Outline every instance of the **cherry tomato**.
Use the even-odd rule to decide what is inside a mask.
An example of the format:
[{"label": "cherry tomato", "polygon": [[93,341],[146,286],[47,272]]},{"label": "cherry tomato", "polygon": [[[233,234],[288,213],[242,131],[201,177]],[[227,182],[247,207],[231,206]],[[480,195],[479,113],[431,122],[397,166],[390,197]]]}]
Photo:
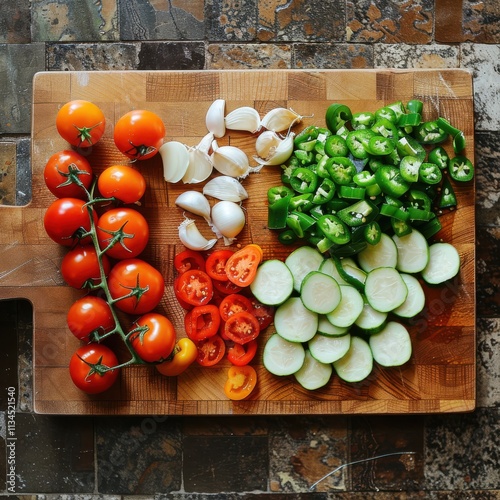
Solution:
[{"label": "cherry tomato", "polygon": [[206,339],[196,342],[198,351],[197,362],[201,365],[206,367],[216,365],[224,356],[226,347],[224,341],[220,336],[216,334]]},{"label": "cherry tomato", "polygon": [[[106,255],[115,259],[124,259],[137,257],[145,248],[149,239],[149,227],[147,222],[143,215],[133,208],[123,207],[110,210],[104,213],[98,220],[96,233],[101,250],[106,249]],[[112,247],[107,248],[114,239],[115,243]]]},{"label": "cherry tomato", "polygon": [[241,311],[230,316],[225,324],[225,333],[228,338],[234,342],[240,344],[245,344],[257,338],[260,332],[260,326],[256,318],[249,312],[245,311]]},{"label": "cherry tomato", "polygon": [[262,259],[262,249],[257,245],[253,244],[249,244],[234,253],[227,261],[225,269],[229,280],[238,286],[244,287],[250,285],[255,277],[258,266]]},{"label": "cherry tomato", "polygon": [[252,304],[250,299],[242,295],[238,294],[231,294],[224,297],[219,306],[222,321],[227,321],[231,315],[235,314],[239,312],[244,311],[251,312],[253,308]]},{"label": "cherry tomato", "polygon": [[69,367],[70,375],[73,382],[79,389],[89,394],[95,394],[103,392],[109,389],[115,382],[119,373],[119,369],[111,369],[118,366],[118,359],[111,349],[103,344],[92,343],[81,347],[74,353],[70,360]]},{"label": "cherry tomato", "polygon": [[225,268],[228,259],[234,254],[234,250],[224,249],[214,251],[208,256],[206,260],[206,272],[212,279],[224,282],[228,281],[228,277]]},{"label": "cherry tomato", "polygon": [[[93,245],[78,246],[73,249],[69,250],[63,258],[61,264],[61,273],[63,278],[68,285],[78,289],[88,287],[91,285],[96,285],[101,282],[100,269],[97,253]],[[106,276],[108,275],[111,267],[108,257],[104,254],[101,258],[103,269]]]},{"label": "cherry tomato", "polygon": [[204,271],[194,269],[181,274],[175,282],[175,287],[174,291],[176,295],[180,300],[192,305],[197,306],[207,304],[213,298],[213,287],[211,279]]},{"label": "cherry tomato", "polygon": [[61,137],[74,146],[81,147],[89,147],[97,143],[105,132],[105,117],[102,111],[98,106],[91,102],[83,100],[73,100],[63,105],[59,110],[56,117],[56,127]]},{"label": "cherry tomato", "polygon": [[227,357],[230,362],[234,365],[239,366],[243,366],[249,364],[255,356],[257,352],[258,344],[257,340],[253,340],[244,345],[239,344],[235,343],[232,347],[229,348]]},{"label": "cherry tomato", "polygon": [[105,169],[99,176],[97,182],[97,186],[100,193],[103,197],[110,198],[115,198],[126,204],[130,204],[138,202],[144,194],[146,189],[146,182],[144,176],[136,169],[130,166],[124,165],[114,165]]},{"label": "cherry tomato", "polygon": [[233,366],[229,368],[227,381],[224,386],[224,392],[229,399],[236,400],[241,400],[247,398],[252,392],[256,386],[257,382],[257,374],[255,370],[252,366],[247,365],[243,366]]},{"label": "cherry tomato", "polygon": [[67,197],[87,199],[87,195],[84,189],[77,183],[79,182],[88,190],[92,184],[93,178],[93,171],[87,159],[78,153],[72,150],[63,150],[52,155],[47,162],[44,169],[44,176],[45,184],[53,195],[59,198]]},{"label": "cherry tomato", "polygon": [[252,304],[252,309],[250,312],[255,316],[259,323],[261,331],[268,327],[274,319],[275,308],[272,306],[263,304],[253,297],[251,297],[250,300]]},{"label": "cherry tomato", "polygon": [[218,333],[221,320],[218,307],[212,304],[209,304],[201,306],[196,306],[185,315],[185,330],[188,337],[194,341],[198,341],[212,336]]},{"label": "cherry tomato", "polygon": [[118,149],[126,156],[134,160],[144,160],[150,158],[156,154],[163,143],[166,132],[165,126],[161,118],[153,112],[141,109],[131,111],[122,116],[116,123],[114,131],[114,141]]},{"label": "cherry tomato", "polygon": [[176,340],[176,335],[174,327],[170,320],[163,315],[155,313],[149,313],[140,317],[135,323],[132,330],[141,329],[131,334],[130,338],[134,349],[140,358],[146,362],[152,363],[163,362],[169,357],[174,348]]},{"label": "cherry tomato", "polygon": [[108,285],[112,299],[117,300],[114,305],[122,311],[131,314],[144,314],[153,310],[159,303],[163,295],[164,289],[164,280],[160,272],[148,263],[140,259],[135,258],[118,261],[112,268],[108,278]]},{"label": "cherry tomato", "polygon": [[194,269],[205,271],[205,261],[203,257],[199,252],[190,249],[186,249],[175,255],[174,260],[174,267],[179,274],[181,274],[189,270]]},{"label": "cherry tomato", "polygon": [[181,338],[176,344],[172,353],[173,358],[156,365],[156,369],[163,375],[170,376],[175,376],[179,375],[183,372],[197,359],[198,351],[196,344],[190,338]]},{"label": "cherry tomato", "polygon": [[[82,244],[87,244],[91,242],[90,237],[82,238],[83,233],[88,233],[90,230],[90,217],[84,200],[73,198],[61,198],[54,201],[48,208],[44,217],[44,225],[46,232],[51,239],[62,246],[72,246],[79,242]],[[97,222],[97,215],[93,212],[95,222]]]},{"label": "cherry tomato", "polygon": [[96,296],[89,295],[77,300],[73,303],[68,311],[67,320],[68,327],[75,337],[86,342],[90,341],[92,332],[96,332],[99,335],[109,332],[115,327],[115,322],[109,304],[103,299]]}]

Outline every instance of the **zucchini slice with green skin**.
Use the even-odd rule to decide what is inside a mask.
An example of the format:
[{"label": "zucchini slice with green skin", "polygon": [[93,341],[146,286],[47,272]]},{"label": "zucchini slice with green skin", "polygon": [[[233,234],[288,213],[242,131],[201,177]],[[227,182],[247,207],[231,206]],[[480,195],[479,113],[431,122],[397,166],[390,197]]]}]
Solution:
[{"label": "zucchini slice with green skin", "polygon": [[376,310],[369,304],[367,300],[364,300],[363,309],[361,313],[355,321],[355,325],[366,334],[370,334],[375,333],[381,330],[385,325],[387,318],[388,314],[385,312],[381,312]]},{"label": "zucchini slice with green skin", "polygon": [[312,271],[306,275],[302,282],[300,293],[300,297],[305,307],[309,310],[319,314],[326,314],[331,312],[339,305],[342,296],[340,286],[334,278],[318,271]]},{"label": "zucchini slice with green skin", "polygon": [[301,368],[305,358],[305,351],[303,345],[300,343],[288,341],[276,333],[269,338],[264,347],[263,356],[263,366],[271,373],[278,376],[284,376],[291,375]]},{"label": "zucchini slice with green skin", "polygon": [[369,344],[360,337],[354,336],[351,339],[351,343],[348,352],[340,359],[333,363],[333,366],[338,376],[344,381],[353,383],[362,381],[368,377],[372,371],[373,367],[373,356]]},{"label": "zucchini slice with green skin", "polygon": [[365,283],[365,296],[370,305],[376,310],[382,312],[389,312],[403,304],[408,294],[408,290],[405,283],[400,274],[395,268],[389,267],[379,267],[369,272]]},{"label": "zucchini slice with green skin", "polygon": [[335,326],[340,327],[349,327],[354,324],[354,323],[361,313],[363,309],[363,297],[357,289],[350,285],[340,285],[341,293],[341,299],[339,305],[331,312],[326,315],[327,319]]},{"label": "zucchini slice with green skin", "polygon": [[396,268],[398,257],[397,247],[392,238],[385,233],[382,233],[379,242],[373,245],[369,245],[358,254],[358,259],[359,265],[365,272],[369,272],[374,269],[380,267],[392,267]]},{"label": "zucchini slice with green skin", "polygon": [[329,381],[333,372],[333,366],[329,363],[323,363],[314,358],[307,349],[305,352],[305,358],[301,367],[294,374],[295,379],[299,382],[301,386],[308,390],[316,390],[326,385]]},{"label": "zucchini slice with green skin", "polygon": [[324,258],[320,252],[313,248],[308,246],[303,246],[296,249],[285,258],[285,263],[291,271],[294,281],[294,289],[299,293],[303,278],[310,272],[319,270]]},{"label": "zucchini slice with green skin", "polygon": [[408,293],[406,300],[398,307],[391,312],[402,318],[413,318],[422,311],[425,305],[425,294],[421,285],[417,278],[412,275],[404,273],[400,274],[407,287]]},{"label": "zucchini slice with green skin", "polygon": [[397,249],[397,260],[396,269],[401,272],[408,273],[414,273],[421,272],[426,266],[429,260],[429,246],[425,237],[417,229],[413,228],[409,234],[402,236],[393,235],[392,237]]},{"label": "zucchini slice with green skin", "polygon": [[316,333],[329,337],[337,337],[342,336],[347,334],[349,330],[348,327],[338,327],[332,324],[325,315],[319,315],[318,324],[318,332]]},{"label": "zucchini slice with green skin", "polygon": [[378,333],[371,335],[369,339],[369,345],[375,362],[384,367],[400,366],[404,364],[410,359],[412,352],[412,347],[411,338],[406,328],[401,323],[390,321],[383,330]]},{"label": "zucchini slice with green skin", "polygon": [[429,260],[427,265],[423,270],[421,274],[423,279],[430,284],[440,284],[456,276],[460,269],[460,255],[454,246],[448,243],[435,243],[429,246]]},{"label": "zucchini slice with green skin", "polygon": [[318,326],[318,314],[307,309],[304,305],[300,297],[293,296],[288,299],[275,310],[274,323],[277,333],[285,339],[291,342],[307,342],[316,334]]},{"label": "zucchini slice with green skin", "polygon": [[256,275],[253,281],[250,285],[250,289],[257,300],[266,305],[279,305],[289,298],[293,291],[293,277],[291,271],[285,263],[276,259],[272,259],[262,263],[257,270]]},{"label": "zucchini slice with green skin", "polygon": [[311,354],[315,359],[322,363],[332,363],[343,357],[349,349],[351,340],[351,335],[349,334],[337,337],[328,337],[317,333],[308,343],[308,347]]}]

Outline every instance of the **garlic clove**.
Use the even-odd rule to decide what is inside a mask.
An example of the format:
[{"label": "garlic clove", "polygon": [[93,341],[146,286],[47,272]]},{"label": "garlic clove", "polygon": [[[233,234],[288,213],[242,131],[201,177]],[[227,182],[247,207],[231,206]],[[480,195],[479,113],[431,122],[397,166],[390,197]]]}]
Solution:
[{"label": "garlic clove", "polygon": [[219,146],[215,148],[211,156],[211,158],[214,168],[222,174],[237,178],[245,176],[247,174],[250,167],[248,158],[245,152],[238,148],[237,147],[228,145],[229,146]]},{"label": "garlic clove", "polygon": [[206,183],[203,189],[203,194],[220,200],[238,202],[248,198],[248,193],[240,182],[236,178],[223,175],[215,177]]},{"label": "garlic clove", "polygon": [[202,151],[208,155],[210,152],[211,147],[214,140],[214,135],[212,132],[208,132],[200,141],[196,147],[196,149]]},{"label": "garlic clove", "polygon": [[214,136],[219,138],[225,136],[225,122],[224,118],[225,104],[225,100],[221,99],[216,99],[211,105],[208,110],[206,114],[206,126],[209,132],[213,133]]},{"label": "garlic clove", "polygon": [[270,111],[262,118],[261,123],[262,127],[275,132],[285,131],[295,124],[300,123],[303,117],[291,109],[282,108],[276,108]]},{"label": "garlic clove", "polygon": [[254,108],[247,106],[242,106],[230,112],[225,118],[225,125],[226,129],[246,131],[253,133],[257,132],[260,127],[260,115]]},{"label": "garlic clove", "polygon": [[211,223],[211,215],[210,217],[211,208],[209,202],[205,196],[201,193],[193,190],[189,190],[182,193],[176,198],[175,204],[181,208],[194,214],[202,217],[209,223]]},{"label": "garlic clove", "polygon": [[226,245],[230,245],[236,240],[236,236],[241,232],[245,225],[246,220],[244,211],[240,205],[231,201],[220,201],[212,207],[212,218],[213,230],[218,237],[222,236]]},{"label": "garlic clove", "polygon": [[259,135],[256,141],[255,146],[256,151],[258,156],[265,159],[269,157],[276,149],[283,139],[275,132],[270,130],[266,130]]},{"label": "garlic clove", "polygon": [[289,133],[286,138],[282,140],[274,150],[270,152],[269,156],[266,158],[262,158],[258,156],[254,156],[255,161],[257,161],[261,165],[268,165],[270,166],[281,165],[289,159],[293,152],[294,144],[293,140],[295,133]]},{"label": "garlic clove", "polygon": [[196,148],[188,148],[188,154],[189,160],[188,167],[182,179],[185,184],[191,184],[203,182],[205,180],[210,176],[213,170],[213,165],[210,156],[203,150]]},{"label": "garlic clove", "polygon": [[201,251],[208,250],[214,246],[217,242],[216,238],[208,240],[201,234],[194,220],[186,218],[180,225],[178,229],[179,231],[179,238],[185,247],[192,250]]},{"label": "garlic clove", "polygon": [[165,143],[160,147],[159,152],[162,159],[164,175],[165,181],[175,183],[182,179],[188,167],[189,161],[189,157],[187,147],[183,144],[177,141],[170,141]]}]

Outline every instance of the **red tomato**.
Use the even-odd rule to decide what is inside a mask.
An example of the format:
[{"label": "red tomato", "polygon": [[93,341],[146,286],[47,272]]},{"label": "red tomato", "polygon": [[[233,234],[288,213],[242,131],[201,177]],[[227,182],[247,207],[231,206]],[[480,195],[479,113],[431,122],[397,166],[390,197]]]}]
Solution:
[{"label": "red tomato", "polygon": [[240,287],[236,285],[230,281],[223,281],[213,280],[212,282],[214,287],[216,291],[223,295],[238,293],[242,291],[242,287]]},{"label": "red tomato", "polygon": [[229,339],[238,344],[245,344],[257,338],[260,332],[260,326],[256,318],[250,312],[242,311],[230,316],[226,322],[225,327],[225,333]]},{"label": "red tomato", "polygon": [[144,160],[150,158],[156,154],[163,143],[166,132],[165,126],[161,118],[153,112],[146,110],[133,110],[122,116],[116,123],[114,131],[114,141],[118,149],[126,156],[134,160]]},{"label": "red tomato", "polygon": [[193,269],[182,274],[176,279],[174,292],[181,301],[196,306],[207,304],[212,299],[213,293],[213,287],[211,278],[204,272],[200,270]]},{"label": "red tomato", "polygon": [[176,340],[176,335],[174,327],[170,320],[166,317],[160,314],[154,313],[148,313],[139,318],[134,325],[132,331],[139,330],[131,334],[130,338],[134,349],[140,358],[146,362],[153,363],[163,362],[169,357],[174,348]]},{"label": "red tomato", "polygon": [[210,337],[218,333],[221,320],[219,310],[216,305],[210,304],[202,306],[196,306],[185,315],[185,327],[186,333],[191,340],[196,341],[202,340]]},{"label": "red tomato", "polygon": [[128,204],[136,203],[141,199],[145,192],[146,188],[146,182],[144,176],[136,169],[130,166],[124,165],[115,165],[107,168],[99,175],[97,183],[98,190],[103,197],[110,198],[114,198]]},{"label": "red tomato", "polygon": [[224,386],[224,392],[229,399],[236,400],[241,400],[247,398],[252,392],[256,386],[257,382],[257,374],[254,368],[248,365],[244,366],[233,366],[229,368],[227,381]]},{"label": "red tomato", "polygon": [[250,312],[255,316],[259,323],[261,331],[268,327],[274,319],[275,308],[272,306],[263,304],[253,297],[250,300],[252,304],[252,309]]},{"label": "red tomato", "polygon": [[250,285],[255,277],[258,266],[262,259],[262,249],[257,245],[253,244],[249,244],[234,253],[227,261],[225,269],[229,280],[238,286],[244,287]]},{"label": "red tomato", "polygon": [[[65,197],[87,199],[87,195],[85,189],[90,189],[93,179],[93,171],[87,159],[78,153],[72,150],[63,150],[52,155],[47,162],[44,169],[44,178],[46,185],[53,195],[59,198]],[[83,184],[84,190],[79,183]]]},{"label": "red tomato", "polygon": [[243,366],[249,364],[255,356],[257,352],[258,344],[257,340],[252,340],[244,345],[235,343],[232,347],[229,348],[227,358],[233,365],[238,366]]},{"label": "red tomato", "polygon": [[111,270],[108,279],[108,285],[112,298],[116,301],[115,306],[122,311],[131,314],[144,314],[153,310],[159,303],[163,295],[164,289],[164,280],[160,272],[148,263],[140,259],[127,259],[117,262]]},{"label": "red tomato", "polygon": [[225,351],[225,345],[224,341],[220,336],[216,334],[206,339],[196,342],[198,353],[197,362],[201,365],[206,367],[215,365],[224,357]]},{"label": "red tomato", "polygon": [[230,294],[225,297],[221,302],[219,306],[222,321],[227,321],[230,316],[239,312],[244,311],[251,312],[253,308],[250,299],[242,295],[238,294]]},{"label": "red tomato", "polygon": [[73,100],[63,105],[59,110],[56,117],[56,127],[61,137],[74,146],[81,147],[89,147],[97,143],[105,132],[105,117],[102,111],[98,106],[91,102],[83,100]]},{"label": "red tomato", "polygon": [[73,382],[79,389],[89,394],[95,394],[103,392],[109,389],[115,382],[119,373],[119,369],[111,369],[118,366],[118,360],[112,350],[103,344],[92,343],[81,347],[74,353],[70,360],[69,367],[70,375]]},{"label": "red tomato", "polygon": [[212,279],[224,282],[228,281],[228,277],[225,268],[227,261],[234,253],[234,251],[227,249],[222,249],[215,251],[208,256],[206,260],[206,272]]},{"label": "red tomato", "polygon": [[[84,200],[73,198],[61,198],[54,201],[48,208],[44,217],[44,226],[47,233],[50,238],[57,243],[64,246],[73,246],[80,241],[81,244],[87,244],[91,242],[90,237],[82,238],[83,233],[88,233],[90,230],[90,217]],[[97,214],[93,212],[94,221],[97,222]]]},{"label": "red tomato", "polygon": [[115,326],[115,322],[109,304],[103,299],[99,297],[88,295],[74,302],[70,308],[67,315],[67,323],[70,330],[77,338],[86,342],[93,339],[91,337],[92,332],[96,332],[99,335],[110,332]]},{"label": "red tomato", "polygon": [[179,274],[181,274],[189,270],[195,269],[205,271],[205,261],[203,257],[199,252],[190,249],[186,249],[175,255],[174,260],[174,267]]},{"label": "red tomato", "polygon": [[[65,281],[68,285],[78,289],[88,287],[91,285],[96,285],[101,282],[99,261],[96,250],[93,245],[78,246],[73,249],[69,250],[63,258],[61,264],[61,273]],[[105,275],[108,275],[111,267],[110,262],[106,255],[102,255],[101,259]]]},{"label": "red tomato", "polygon": [[[115,259],[124,259],[137,257],[145,248],[149,239],[149,227],[147,222],[143,215],[133,208],[124,207],[110,210],[106,212],[99,218],[96,232],[101,250],[106,249],[106,255]],[[113,246],[108,248],[112,241],[116,241]]]}]

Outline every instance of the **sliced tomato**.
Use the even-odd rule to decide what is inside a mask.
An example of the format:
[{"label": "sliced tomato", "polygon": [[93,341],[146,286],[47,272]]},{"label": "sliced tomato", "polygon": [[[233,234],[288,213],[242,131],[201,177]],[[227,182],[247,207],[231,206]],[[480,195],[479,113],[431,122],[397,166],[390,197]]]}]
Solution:
[{"label": "sliced tomato", "polygon": [[247,398],[252,392],[256,386],[257,382],[257,374],[255,370],[252,366],[247,365],[243,366],[233,366],[229,368],[227,381],[224,386],[224,392],[229,399],[236,400],[241,400]]},{"label": "sliced tomato", "polygon": [[174,291],[177,298],[188,304],[196,306],[208,304],[213,296],[213,287],[211,278],[203,271],[196,269],[192,269],[181,274],[175,282],[175,286]]},{"label": "sliced tomato", "polygon": [[261,331],[268,327],[272,323],[274,319],[275,308],[272,306],[263,304],[256,299],[255,297],[251,297],[250,300],[252,305],[252,309],[251,311],[258,321],[259,322]]},{"label": "sliced tomato", "polygon": [[201,365],[206,367],[216,365],[224,356],[226,347],[224,340],[217,334],[213,336],[203,340],[196,342],[197,346],[198,352],[197,362]]},{"label": "sliced tomato", "polygon": [[234,342],[240,344],[245,344],[257,338],[260,332],[260,327],[259,323],[253,314],[247,311],[241,311],[230,316],[225,323],[225,333],[228,338]]},{"label": "sliced tomato", "polygon": [[225,268],[227,261],[234,253],[234,251],[229,249],[222,249],[220,250],[216,250],[207,257],[206,262],[206,271],[209,276],[214,280],[225,282],[229,280]]},{"label": "sliced tomato", "polygon": [[202,254],[194,250],[186,249],[175,255],[174,260],[174,267],[179,274],[182,274],[187,271],[195,269],[205,271],[206,264]]},{"label": "sliced tomato", "polygon": [[250,285],[253,281],[263,255],[262,250],[257,244],[249,244],[234,253],[227,261],[225,269],[229,280],[238,286],[245,287]]},{"label": "sliced tomato", "polygon": [[224,297],[219,306],[220,313],[222,321],[227,321],[230,316],[239,312],[244,311],[251,312],[253,308],[251,300],[245,296],[240,294],[231,294]]},{"label": "sliced tomato", "polygon": [[258,345],[257,340],[253,340],[243,345],[235,343],[234,345],[229,348],[227,357],[230,362],[234,365],[239,366],[243,366],[249,364],[255,356],[257,351]]},{"label": "sliced tomato", "polygon": [[236,293],[238,293],[242,291],[242,287],[238,286],[230,281],[225,281],[213,280],[213,285],[214,289],[218,291],[220,294],[225,295]]},{"label": "sliced tomato", "polygon": [[196,341],[202,340],[210,337],[218,333],[221,321],[220,314],[218,307],[212,304],[209,304],[201,306],[196,306],[185,315],[185,327],[186,333],[191,340]]}]

